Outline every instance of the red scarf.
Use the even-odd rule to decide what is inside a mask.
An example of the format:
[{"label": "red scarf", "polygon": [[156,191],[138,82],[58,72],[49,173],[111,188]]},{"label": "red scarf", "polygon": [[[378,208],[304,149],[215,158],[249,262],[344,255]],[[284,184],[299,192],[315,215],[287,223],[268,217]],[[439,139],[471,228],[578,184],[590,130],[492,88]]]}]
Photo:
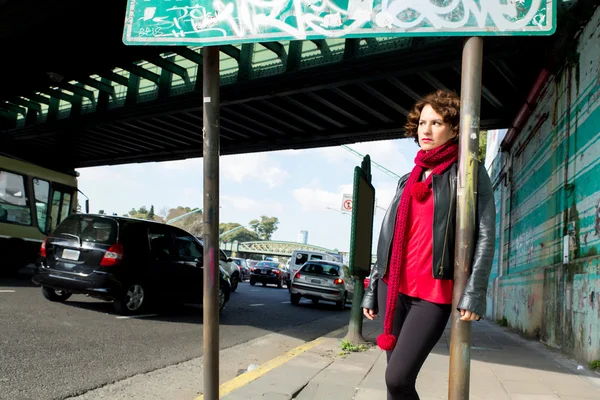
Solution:
[{"label": "red scarf", "polygon": [[[388,272],[388,289],[387,302],[384,320],[384,332],[377,339],[379,347],[383,350],[390,351],[394,349],[396,342],[396,338],[392,333],[393,324],[398,296],[400,280],[400,270],[404,255],[407,241],[407,231],[406,227],[410,205],[410,196],[414,197],[417,201],[422,202],[426,200],[431,192],[432,181],[433,175],[439,175],[448,169],[458,159],[458,143],[451,141],[442,146],[427,152],[420,150],[415,159],[415,165],[404,188],[398,209]],[[424,170],[433,169],[425,181],[419,182]]]}]

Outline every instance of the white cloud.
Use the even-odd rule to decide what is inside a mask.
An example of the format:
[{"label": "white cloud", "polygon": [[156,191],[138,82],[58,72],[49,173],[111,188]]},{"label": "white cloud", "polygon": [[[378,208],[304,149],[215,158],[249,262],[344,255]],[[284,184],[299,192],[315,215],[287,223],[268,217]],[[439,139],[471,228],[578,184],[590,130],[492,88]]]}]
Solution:
[{"label": "white cloud", "polygon": [[280,168],[280,164],[266,153],[252,153],[248,154],[223,157],[220,164],[222,176],[226,179],[232,180],[235,182],[241,182],[250,180],[254,180],[266,183],[270,187],[274,187],[279,185],[290,176],[288,172]]},{"label": "white cloud", "polygon": [[292,193],[294,197],[301,205],[303,211],[322,211],[328,208],[333,208],[341,211],[341,205],[344,192],[345,193],[352,193],[352,185],[341,185],[339,192],[331,192],[314,187],[304,187],[294,190]]},{"label": "white cloud", "polygon": [[[412,167],[412,159],[410,159],[416,152],[417,148],[415,144],[408,140],[386,140],[384,141],[377,141],[357,143],[348,145],[349,148],[363,155],[369,155],[372,161],[400,176],[410,171]],[[325,147],[317,150],[332,164],[340,164],[344,162],[352,162],[359,165],[362,158],[342,147]],[[372,169],[374,173],[380,174],[385,172],[378,169],[376,165],[372,164]]]},{"label": "white cloud", "polygon": [[241,196],[221,196],[221,202],[225,208],[232,208],[244,211],[252,211],[257,214],[266,214],[278,212],[283,212],[283,207],[281,203],[267,199],[253,199]]},{"label": "white cloud", "polygon": [[184,171],[191,171],[195,170],[202,171],[203,165],[203,158],[190,158],[190,159],[170,161],[163,162],[159,163],[161,167],[167,170]]}]

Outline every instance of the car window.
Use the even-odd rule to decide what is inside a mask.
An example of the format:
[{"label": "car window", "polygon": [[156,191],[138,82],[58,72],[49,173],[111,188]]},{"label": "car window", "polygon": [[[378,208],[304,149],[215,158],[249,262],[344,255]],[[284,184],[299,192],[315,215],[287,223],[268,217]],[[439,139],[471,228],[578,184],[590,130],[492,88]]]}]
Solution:
[{"label": "car window", "polygon": [[203,254],[203,249],[199,244],[194,238],[194,237],[186,233],[177,231],[175,234],[175,247],[177,251],[177,255],[178,259],[186,261],[191,261],[202,260]]},{"label": "car window", "polygon": [[278,268],[278,263],[274,262],[259,262],[257,265],[257,267],[263,267],[274,268]]},{"label": "car window", "polygon": [[71,236],[74,236],[83,242],[91,242],[105,244],[112,244],[116,241],[118,230],[118,226],[115,220],[108,218],[83,215],[79,214],[67,217],[55,230],[52,234],[53,237],[59,237],[63,238]]},{"label": "car window", "polygon": [[306,264],[302,267],[302,271],[306,273],[310,273],[318,275],[331,276],[340,277],[340,270],[339,266],[331,264],[316,264],[310,263]]},{"label": "car window", "polygon": [[148,230],[148,237],[151,253],[154,258],[158,260],[168,260],[175,257],[176,255],[172,253],[172,249],[171,242],[170,232],[159,225],[154,226],[150,226]]}]

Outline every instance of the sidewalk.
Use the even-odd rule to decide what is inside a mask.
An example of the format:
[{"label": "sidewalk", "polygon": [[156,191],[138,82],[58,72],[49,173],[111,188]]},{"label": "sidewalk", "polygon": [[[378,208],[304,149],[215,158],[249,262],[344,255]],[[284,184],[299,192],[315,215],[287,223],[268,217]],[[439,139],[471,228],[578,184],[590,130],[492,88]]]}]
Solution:
[{"label": "sidewalk", "polygon": [[[486,321],[473,323],[471,367],[470,400],[600,400],[600,375],[586,370],[578,370],[576,363],[547,348],[539,342],[525,340],[517,335]],[[386,400],[384,377],[386,362],[385,354],[375,346],[364,352],[341,355],[340,340],[346,332],[337,332],[313,347],[276,368],[220,398],[230,400],[255,399],[278,400],[282,399],[314,400]],[[423,366],[417,382],[417,389],[422,400],[447,399],[450,331],[449,326]],[[366,340],[374,342],[380,331],[380,322],[365,321],[363,332]]]}]

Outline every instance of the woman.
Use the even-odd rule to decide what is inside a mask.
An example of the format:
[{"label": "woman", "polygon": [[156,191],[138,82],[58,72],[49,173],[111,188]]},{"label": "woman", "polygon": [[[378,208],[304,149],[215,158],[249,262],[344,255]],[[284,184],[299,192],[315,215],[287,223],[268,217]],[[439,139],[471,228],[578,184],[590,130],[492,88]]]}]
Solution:
[{"label": "woman", "polygon": [[[414,138],[421,148],[416,157],[414,170],[399,180],[396,194],[384,218],[377,247],[377,262],[370,275],[370,283],[365,292],[362,304],[364,315],[371,320],[377,317],[378,311],[382,312],[384,331],[377,339],[380,348],[387,351],[388,364],[385,376],[389,400],[408,400],[419,399],[415,386],[417,375],[425,360],[443,333],[451,312],[453,284],[455,220],[456,216],[456,192],[460,101],[457,95],[448,91],[436,91],[417,102],[408,116],[406,135]],[[491,182],[485,169],[480,164],[478,172],[476,227],[476,240],[472,263],[472,272],[458,306],[463,321],[478,321],[486,311],[486,291],[494,251],[495,211]]]}]

